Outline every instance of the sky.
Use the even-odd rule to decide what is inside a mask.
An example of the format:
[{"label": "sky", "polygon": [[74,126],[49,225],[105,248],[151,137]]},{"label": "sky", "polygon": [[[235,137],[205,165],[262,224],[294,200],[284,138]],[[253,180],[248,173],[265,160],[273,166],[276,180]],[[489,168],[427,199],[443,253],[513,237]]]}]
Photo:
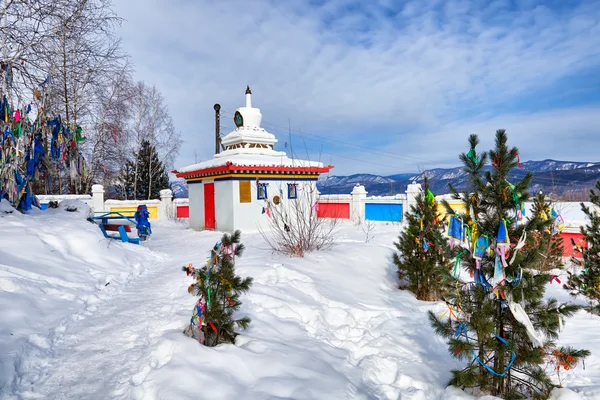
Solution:
[{"label": "sky", "polygon": [[498,0],[434,0],[430,1],[362,0],[171,0],[115,0],[115,11],[125,19],[118,33],[122,36],[124,50],[130,54],[135,67],[135,78],[155,86],[164,94],[177,128],[185,140],[174,167],[181,167],[212,158],[214,151],[214,103],[222,104],[221,128],[224,135],[234,129],[233,112],[244,105],[246,84],[251,86],[253,106],[262,109],[263,127],[280,139],[276,147],[295,157],[321,161],[335,166],[331,175],[370,173],[386,175],[459,165],[458,154],[468,150],[467,139],[472,132],[481,136],[480,151],[492,148],[496,129],[507,129],[509,145],[518,146],[522,160],[600,161],[600,0]]}]

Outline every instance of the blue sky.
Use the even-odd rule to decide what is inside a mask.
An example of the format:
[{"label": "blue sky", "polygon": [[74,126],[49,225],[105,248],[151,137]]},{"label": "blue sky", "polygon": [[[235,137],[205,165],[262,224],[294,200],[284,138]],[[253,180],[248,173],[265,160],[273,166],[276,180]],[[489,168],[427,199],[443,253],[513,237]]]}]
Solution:
[{"label": "blue sky", "polygon": [[214,150],[214,102],[223,105],[222,127],[226,134],[233,128],[232,113],[243,104],[246,84],[252,86],[254,106],[262,110],[264,127],[279,137],[279,148],[289,151],[289,123],[295,156],[319,159],[336,167],[331,173],[346,174],[365,172],[381,174],[413,172],[428,168],[456,166],[470,132],[479,134],[486,149],[492,145],[495,129],[506,128],[511,144],[519,147],[522,160],[551,158],[578,161],[600,161],[600,0],[564,1],[503,0],[447,1],[252,0],[196,1],[118,0],[115,11],[126,20],[119,32],[136,68],[136,78],[157,86],[165,95],[176,124],[185,141],[175,168],[210,158]]}]

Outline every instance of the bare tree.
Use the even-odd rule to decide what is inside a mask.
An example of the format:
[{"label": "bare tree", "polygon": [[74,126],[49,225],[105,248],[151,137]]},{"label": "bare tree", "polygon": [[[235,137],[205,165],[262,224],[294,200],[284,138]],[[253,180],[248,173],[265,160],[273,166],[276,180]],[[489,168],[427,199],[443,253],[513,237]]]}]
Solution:
[{"label": "bare tree", "polygon": [[[32,101],[38,115],[36,133],[42,133],[43,143],[47,155],[52,135],[45,122],[52,120],[61,121],[59,134],[70,130],[70,134],[83,130],[87,140],[82,143],[80,135],[75,141],[69,141],[68,150],[61,150],[68,160],[55,158],[48,181],[53,185],[36,183],[37,190],[44,192],[89,191],[92,184],[100,182],[109,186],[119,183],[119,174],[140,148],[142,140],[148,140],[159,150],[161,163],[171,168],[181,145],[181,135],[176,130],[164,99],[156,87],[149,87],[142,82],[132,83],[132,68],[127,55],[122,52],[115,29],[123,20],[114,12],[111,0],[0,0],[0,26],[2,59],[0,63],[2,94],[7,96],[14,110]],[[82,162],[82,153],[88,161],[89,169]],[[18,103],[13,107],[13,97]]]},{"label": "bare tree", "polygon": [[268,230],[259,228],[262,237],[272,250],[293,256],[303,257],[306,252],[328,249],[333,246],[339,218],[318,218],[318,197],[316,187],[307,183],[296,199],[279,200],[279,205],[270,200],[266,200],[266,207],[269,211]]},{"label": "bare tree", "polygon": [[[115,36],[114,30],[122,21],[114,12],[110,0],[71,0],[64,3],[60,12],[54,18],[54,22],[59,28],[44,44],[44,51],[40,53],[44,70],[48,71],[51,103],[48,107],[56,114],[60,114],[64,123],[71,129],[78,129],[77,126],[92,125],[94,121],[93,115],[94,100],[99,88],[107,85],[113,75],[118,74],[123,68],[125,55],[120,48],[120,39]],[[81,176],[71,168],[69,178],[71,192],[78,192]]]},{"label": "bare tree", "polygon": [[367,243],[375,237],[372,233],[376,226],[375,222],[371,220],[366,220],[361,224],[361,228],[365,235],[365,242],[368,242]]},{"label": "bare tree", "polygon": [[85,188],[86,192],[90,190],[92,184],[100,181],[106,186],[114,182],[127,158],[127,125],[132,115],[130,104],[133,96],[131,75],[132,71],[130,63],[126,62],[120,71],[106,78],[106,84],[95,88],[94,101],[91,106],[89,117],[92,123],[87,133],[87,156],[89,168],[89,173]]},{"label": "bare tree", "polygon": [[48,74],[43,61],[47,43],[53,39],[58,31],[63,28],[58,24],[58,18],[70,4],[74,4],[75,0],[47,0],[25,1],[3,0],[0,9],[0,30],[2,50],[2,58],[1,67],[3,75],[2,84],[2,91],[8,98],[10,102],[14,104],[13,94],[16,95],[16,104],[23,104],[31,99],[32,90],[36,89]]}]

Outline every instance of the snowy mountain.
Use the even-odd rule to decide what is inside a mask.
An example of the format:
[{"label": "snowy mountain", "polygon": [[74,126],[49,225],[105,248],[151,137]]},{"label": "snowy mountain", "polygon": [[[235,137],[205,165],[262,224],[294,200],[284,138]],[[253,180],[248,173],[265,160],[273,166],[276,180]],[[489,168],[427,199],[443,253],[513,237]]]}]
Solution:
[{"label": "snowy mountain", "polygon": [[[318,182],[318,188],[322,194],[348,194],[356,183],[363,184],[370,195],[381,195],[401,193],[406,190],[406,185],[413,181],[422,182],[425,175],[429,178],[433,191],[439,194],[448,193],[448,183],[460,189],[465,186],[465,174],[460,166],[453,168],[439,168],[427,170],[419,174],[400,174],[388,176],[382,176],[366,174],[358,174],[347,177],[341,176],[334,176]],[[583,162],[561,161],[548,159],[540,161],[527,161],[522,163],[523,168],[515,170],[511,175],[514,180],[523,177],[526,173],[531,171],[535,174],[533,180],[531,190],[542,190],[546,192],[561,192],[591,187],[600,177],[600,162]]]},{"label": "snowy mountain", "polygon": [[[348,176],[333,176],[321,177],[317,184],[319,191],[323,194],[349,194],[356,184],[363,184],[370,195],[382,195],[404,193],[407,184],[413,181],[422,182],[425,175],[427,175],[434,191],[439,194],[448,193],[448,184],[450,183],[458,188],[462,188],[465,183],[465,175],[460,166],[453,168],[439,168],[427,170],[420,174],[414,173],[404,173],[385,176],[370,174],[355,174]],[[600,177],[600,162],[583,162],[561,161],[548,159],[540,161],[527,161],[522,163],[523,168],[515,171],[512,175],[513,179],[524,176],[527,171],[535,172],[531,190],[542,190],[546,192],[578,189],[591,187]],[[175,198],[184,198],[188,197],[187,185],[184,180],[174,180],[170,182]]]}]

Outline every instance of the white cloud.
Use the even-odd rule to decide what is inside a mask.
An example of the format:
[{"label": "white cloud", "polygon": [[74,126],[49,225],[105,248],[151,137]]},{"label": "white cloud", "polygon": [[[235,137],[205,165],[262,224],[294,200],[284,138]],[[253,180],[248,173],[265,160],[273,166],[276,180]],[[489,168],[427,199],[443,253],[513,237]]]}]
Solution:
[{"label": "white cloud", "polygon": [[[557,13],[542,6],[531,6],[530,12],[511,12],[509,1],[480,2],[486,9],[476,8],[471,1],[430,2],[416,1],[406,2],[401,9],[394,9],[396,2],[386,1],[353,4],[363,8],[363,13],[343,11],[351,4],[346,1],[327,1],[321,9],[308,7],[306,1],[182,1],[128,0],[117,3],[117,12],[128,20],[123,27],[124,46],[132,55],[137,68],[137,77],[157,85],[167,98],[178,128],[183,131],[186,144],[178,161],[182,164],[193,162],[194,148],[206,159],[213,149],[213,103],[220,102],[224,110],[231,112],[241,105],[246,83],[253,88],[255,105],[261,108],[266,122],[286,126],[289,117],[296,128],[350,141],[357,132],[368,133],[374,147],[383,141],[389,144],[391,132],[398,135],[390,150],[440,163],[449,162],[462,147],[470,130],[493,133],[496,128],[504,127],[520,136],[515,144],[540,158],[594,158],[593,152],[585,150],[600,144],[596,136],[574,139],[570,148],[583,147],[581,152],[557,146],[571,129],[580,135],[593,133],[596,108],[464,119],[463,115],[473,110],[495,114],[497,106],[552,85],[572,73],[600,65],[600,7],[598,1],[587,1],[577,8]],[[371,164],[340,160],[336,173],[372,171],[390,173],[412,168],[408,166],[392,171]],[[346,156],[383,164],[384,158],[350,152]],[[392,19],[384,18],[383,11],[399,13]],[[233,125],[225,119],[223,125]]]}]

